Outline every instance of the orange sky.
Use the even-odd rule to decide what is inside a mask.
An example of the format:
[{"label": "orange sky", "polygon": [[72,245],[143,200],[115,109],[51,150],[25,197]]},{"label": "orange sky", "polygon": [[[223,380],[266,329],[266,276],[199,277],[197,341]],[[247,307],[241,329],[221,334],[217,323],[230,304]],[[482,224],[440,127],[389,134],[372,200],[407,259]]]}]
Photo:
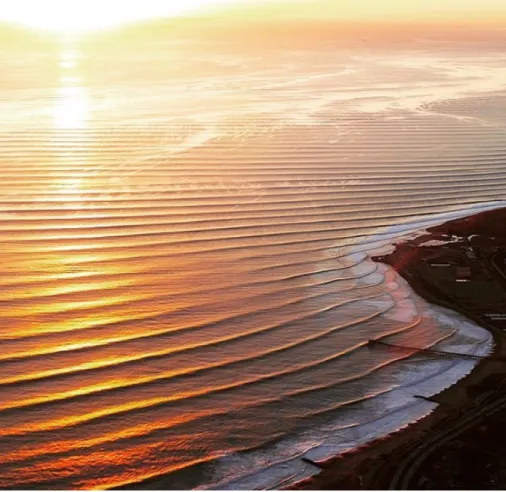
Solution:
[{"label": "orange sky", "polygon": [[446,22],[506,21],[506,0],[268,0],[95,0],[0,0],[0,19],[51,30],[62,31],[84,31],[98,29],[137,20],[164,17],[173,17],[190,13],[205,13],[222,6],[227,6],[228,13],[239,18],[252,15],[261,18],[310,18],[394,21],[402,20],[411,21],[442,20]]},{"label": "orange sky", "polygon": [[[407,20],[411,21],[424,19],[437,20],[462,20],[473,21],[478,19],[483,20],[506,20],[506,0],[273,0],[269,1],[249,0],[230,0],[230,6],[236,2],[237,6],[234,10],[239,14],[247,9],[262,11],[266,15],[277,15],[289,17],[307,17],[367,20]],[[260,8],[259,3],[265,4]]]}]

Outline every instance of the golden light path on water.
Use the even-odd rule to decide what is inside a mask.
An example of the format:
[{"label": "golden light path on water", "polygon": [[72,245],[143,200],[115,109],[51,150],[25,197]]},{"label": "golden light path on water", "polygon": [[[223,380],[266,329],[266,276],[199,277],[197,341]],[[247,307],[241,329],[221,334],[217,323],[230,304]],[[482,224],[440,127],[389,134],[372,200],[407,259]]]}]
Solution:
[{"label": "golden light path on water", "polygon": [[[282,46],[267,55],[194,41],[143,45],[119,54],[109,45],[92,54],[77,45],[66,45],[56,56],[39,55],[20,67],[12,53],[0,52],[6,75],[0,98],[0,244],[0,487],[106,488],[143,482],[163,488],[222,487],[272,487],[314,473],[299,457],[319,458],[352,448],[430,413],[432,404],[414,399],[413,394],[433,394],[471,371],[473,361],[405,359],[405,354],[368,350],[367,340],[380,337],[408,345],[486,352],[490,347],[489,335],[469,322],[432,307],[413,294],[405,282],[385,266],[370,261],[370,255],[387,250],[400,235],[456,215],[469,213],[470,206],[489,207],[506,192],[502,159],[506,152],[504,100],[497,94],[505,77],[500,53],[466,63],[454,55],[333,50],[302,51]],[[42,68],[54,70],[54,79],[39,79]],[[405,62],[409,56],[420,63],[415,69]]]},{"label": "golden light path on water", "polygon": [[[59,65],[62,73],[60,85],[56,98],[56,102],[53,113],[55,133],[56,137],[62,132],[70,132],[79,137],[80,144],[77,148],[74,142],[70,141],[70,149],[65,146],[61,146],[62,157],[68,162],[68,150],[84,152],[91,143],[88,131],[88,127],[91,109],[89,95],[81,77],[75,74],[79,66],[79,60],[82,55],[74,49],[68,48],[61,52]],[[73,197],[72,204],[75,208],[77,196],[86,190],[85,177],[77,175],[64,179],[59,183],[59,192],[69,195],[69,199]],[[58,160],[57,154],[54,159]]]}]

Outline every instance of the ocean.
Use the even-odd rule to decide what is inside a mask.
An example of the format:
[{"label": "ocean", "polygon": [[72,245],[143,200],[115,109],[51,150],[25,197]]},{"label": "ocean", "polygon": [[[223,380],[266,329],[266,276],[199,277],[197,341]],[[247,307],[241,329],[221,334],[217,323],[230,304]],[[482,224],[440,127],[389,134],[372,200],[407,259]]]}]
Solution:
[{"label": "ocean", "polygon": [[390,251],[395,242],[448,219],[503,205],[506,188],[506,71],[503,52],[488,48],[468,51],[419,40],[411,45],[348,48],[325,45],[325,49],[275,46],[268,53],[233,49],[226,43],[160,40],[135,50],[106,49],[90,51],[69,40],[56,51],[0,49],[2,76],[0,83],[0,349],[0,488],[98,488],[149,486],[178,489],[226,489],[273,488],[288,485],[318,472],[300,457],[318,460],[349,451],[402,428],[430,413],[435,405],[412,396],[435,394],[471,372],[474,360],[444,360],[366,347],[369,339],[387,338],[394,343],[478,354],[488,354],[494,345],[489,333],[462,316],[424,301],[388,266],[371,261],[370,256]]}]

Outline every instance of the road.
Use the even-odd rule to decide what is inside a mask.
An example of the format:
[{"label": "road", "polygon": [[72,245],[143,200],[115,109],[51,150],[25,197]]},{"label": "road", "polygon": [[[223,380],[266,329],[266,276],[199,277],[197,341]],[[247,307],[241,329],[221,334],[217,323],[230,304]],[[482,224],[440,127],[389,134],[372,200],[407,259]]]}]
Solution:
[{"label": "road", "polygon": [[[471,404],[461,409],[460,413],[449,414],[432,429],[425,431],[422,437],[415,441],[411,441],[396,450],[381,457],[369,467],[367,478],[364,488],[371,490],[380,489],[401,490],[420,489],[419,473],[430,456],[443,446],[493,414],[506,408],[506,397],[504,383],[500,387],[496,387],[483,394]],[[502,286],[506,288],[506,269],[503,265],[506,258],[506,252],[501,255],[496,253],[481,259],[481,266],[483,270],[488,271],[492,278],[499,282],[498,288]],[[498,326],[483,319],[479,316],[475,316],[465,313],[465,309],[461,307],[460,311],[472,319],[476,319],[488,327],[493,334],[496,344],[495,353],[498,358],[503,358],[505,354],[504,333]],[[425,286],[422,277],[414,275],[424,291],[424,297],[429,300],[434,297],[435,303],[446,304],[446,295],[438,296],[435,287],[428,282]],[[453,300],[457,305],[462,304],[457,300]],[[436,484],[430,483],[431,489]],[[406,271],[400,273],[405,277]],[[449,306],[452,310],[456,307]]]},{"label": "road", "polygon": [[493,267],[498,274],[500,279],[503,283],[503,285],[506,278],[506,277],[505,273],[503,269],[505,268],[505,261],[504,254],[502,253],[494,253],[491,257],[490,262]]},{"label": "road", "polygon": [[472,410],[464,415],[449,427],[433,434],[425,439],[412,453],[408,455],[398,467],[389,485],[389,490],[408,490],[413,477],[427,458],[440,447],[453,439],[463,432],[471,428],[486,417],[498,411],[506,406],[506,396],[501,396],[484,406],[477,406]]}]

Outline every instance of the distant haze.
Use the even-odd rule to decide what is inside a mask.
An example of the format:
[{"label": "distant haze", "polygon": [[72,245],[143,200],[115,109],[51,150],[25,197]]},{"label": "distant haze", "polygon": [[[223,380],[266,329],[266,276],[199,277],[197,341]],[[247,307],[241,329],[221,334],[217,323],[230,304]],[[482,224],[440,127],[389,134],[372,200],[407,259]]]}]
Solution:
[{"label": "distant haze", "polygon": [[503,22],[506,18],[506,2],[501,0],[358,0],[276,0],[268,2],[264,1],[242,0],[229,0],[228,4],[235,13],[256,13],[263,16],[312,18],[369,20],[442,21],[470,22],[482,21]]},{"label": "distant haze", "polygon": [[372,22],[397,21],[410,23],[417,22],[427,22],[448,24],[479,23],[502,25],[506,19],[506,2],[502,0],[306,0],[145,0],[133,0],[127,3],[116,0],[109,0],[105,3],[99,0],[78,1],[70,2],[63,0],[19,0],[15,2],[0,0],[0,20],[27,25],[33,27],[57,31],[89,31],[140,20],[195,15],[212,15],[232,17],[239,22],[243,19],[267,20],[296,18],[301,19],[351,20]]}]

